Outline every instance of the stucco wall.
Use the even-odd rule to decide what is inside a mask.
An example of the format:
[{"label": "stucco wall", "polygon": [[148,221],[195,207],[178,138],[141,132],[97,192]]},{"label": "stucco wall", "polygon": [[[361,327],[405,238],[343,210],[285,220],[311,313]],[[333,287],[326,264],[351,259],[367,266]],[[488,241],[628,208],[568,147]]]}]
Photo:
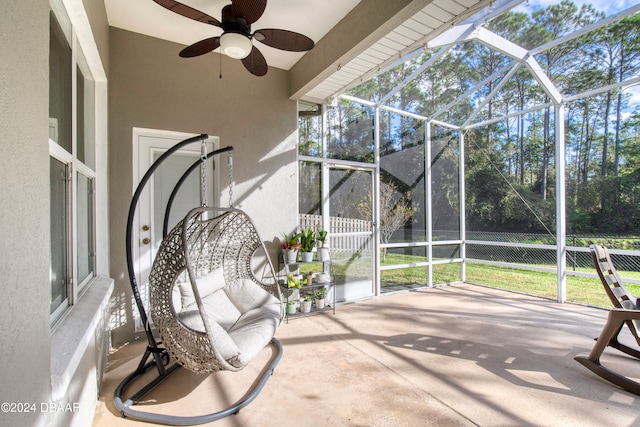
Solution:
[{"label": "stucco wall", "polygon": [[[49,282],[49,173],[48,140],[48,66],[49,44],[49,11],[40,0],[26,0],[10,4],[0,16],[0,152],[1,165],[0,170],[0,270],[2,276],[0,287],[4,303],[0,312],[0,363],[3,368],[0,377],[0,402],[48,402],[51,388],[49,378],[50,369]],[[39,425],[39,414],[0,414],[0,425]]]},{"label": "stucco wall", "polygon": [[115,277],[114,308],[118,313],[112,336],[114,344],[133,339],[132,298],[126,267],[125,240],[126,218],[133,189],[132,176],[132,128],[138,127],[220,136],[220,146],[234,145],[234,206],[243,209],[253,218],[275,261],[277,250],[277,239],[282,231],[290,231],[297,223],[296,139],[297,121],[296,102],[288,99],[288,73],[272,67],[264,78],[247,73],[240,61],[222,57],[223,79],[219,79],[220,57],[216,53],[188,59],[179,58],[178,53],[184,46],[114,28],[110,29],[109,131],[109,157],[111,277]]},{"label": "stucco wall", "polygon": [[109,29],[107,16],[104,1],[86,0],[82,0],[83,5],[91,26],[92,34],[98,50],[102,64],[106,74],[108,75],[109,71]]}]

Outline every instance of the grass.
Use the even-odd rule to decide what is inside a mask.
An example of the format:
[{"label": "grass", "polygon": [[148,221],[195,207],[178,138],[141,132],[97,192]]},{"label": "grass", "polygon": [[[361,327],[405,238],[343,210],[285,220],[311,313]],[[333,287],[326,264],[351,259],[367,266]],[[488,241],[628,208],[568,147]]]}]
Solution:
[{"label": "grass", "polygon": [[[466,263],[466,281],[473,283],[550,298],[557,299],[557,291],[556,274],[498,266],[470,263]],[[567,275],[567,301],[608,308],[612,306],[598,278],[590,278]],[[371,257],[360,254],[352,254],[344,257],[336,256],[333,263],[334,275],[337,283],[346,283],[350,280],[359,279],[367,279],[371,277]],[[381,271],[381,288],[386,289],[408,289],[427,285],[427,266],[421,266]],[[433,265],[433,283],[442,284],[460,281],[460,264],[455,263]],[[389,253],[380,265],[385,266],[423,262],[424,257]],[[640,295],[640,284],[625,284],[631,295]],[[321,271],[322,267],[319,262],[304,267],[305,271]],[[595,273],[595,269],[580,269],[586,272]],[[635,276],[637,272],[630,272]]]},{"label": "grass", "polygon": [[[466,281],[513,291],[557,299],[557,291],[556,274],[480,264],[466,263]],[[588,278],[568,275],[567,280],[567,300],[574,302],[590,305],[609,308],[611,304],[598,278]],[[410,267],[396,270],[386,270],[381,272],[381,285],[391,287],[404,283],[426,286],[426,267]],[[460,264],[440,264],[433,267],[434,283],[439,284],[460,281]],[[393,265],[410,263],[418,261],[413,257],[404,255],[388,254],[383,265]],[[640,285],[632,284],[626,284],[627,288],[632,295],[640,295]]]},{"label": "grass", "polygon": [[[467,264],[467,281],[471,282],[524,293],[557,299],[557,280],[555,274],[533,271],[477,264]],[[611,307],[611,303],[602,286],[599,279],[574,276],[567,276],[567,300],[569,301],[602,307]],[[633,293],[632,285],[628,285],[629,291]]]}]

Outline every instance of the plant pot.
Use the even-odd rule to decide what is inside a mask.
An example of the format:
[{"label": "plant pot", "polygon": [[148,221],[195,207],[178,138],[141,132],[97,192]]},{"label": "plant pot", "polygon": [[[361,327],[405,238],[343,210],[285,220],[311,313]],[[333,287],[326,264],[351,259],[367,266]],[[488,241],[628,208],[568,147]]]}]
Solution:
[{"label": "plant pot", "polygon": [[325,246],[321,247],[319,247],[317,251],[318,260],[322,262],[326,261],[330,261],[330,254],[329,247]]},{"label": "plant pot", "polygon": [[311,305],[312,301],[306,301],[302,300],[301,302],[300,300],[300,311],[303,313],[309,313],[311,309]]},{"label": "plant pot", "polygon": [[296,305],[295,301],[291,301],[293,302],[287,302],[286,307],[286,313],[289,314],[295,314],[296,312]]},{"label": "plant pot", "polygon": [[317,275],[316,279],[317,283],[323,284],[321,283],[326,283],[329,281],[329,277],[327,273],[321,273]]},{"label": "plant pot", "polygon": [[302,262],[309,263],[313,261],[313,252],[302,252]]},{"label": "plant pot", "polygon": [[316,299],[315,302],[316,309],[323,309],[325,305],[325,299]]},{"label": "plant pot", "polygon": [[296,249],[287,249],[285,250],[284,251],[284,256],[287,263],[295,263],[297,260],[297,256],[298,250]]}]

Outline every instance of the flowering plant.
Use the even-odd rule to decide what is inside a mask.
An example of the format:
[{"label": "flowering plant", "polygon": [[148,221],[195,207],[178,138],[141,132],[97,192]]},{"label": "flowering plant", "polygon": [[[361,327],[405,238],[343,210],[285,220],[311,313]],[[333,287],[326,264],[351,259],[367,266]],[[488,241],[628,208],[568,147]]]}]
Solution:
[{"label": "flowering plant", "polygon": [[297,250],[301,248],[300,237],[300,233],[297,234],[293,233],[290,235],[283,233],[284,238],[283,249],[292,249]]}]

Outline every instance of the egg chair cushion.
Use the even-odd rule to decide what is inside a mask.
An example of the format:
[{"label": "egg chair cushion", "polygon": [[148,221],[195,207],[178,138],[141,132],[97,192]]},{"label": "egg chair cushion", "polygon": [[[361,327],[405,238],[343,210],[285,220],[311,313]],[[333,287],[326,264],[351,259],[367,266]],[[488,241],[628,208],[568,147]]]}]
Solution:
[{"label": "egg chair cushion", "polygon": [[[243,367],[266,346],[274,335],[281,319],[280,301],[251,280],[245,279],[217,290],[205,296],[201,295],[205,315],[213,334],[217,349],[227,362],[236,367]],[[178,317],[185,326],[197,332],[206,333],[202,316],[194,301],[178,313]]]}]

